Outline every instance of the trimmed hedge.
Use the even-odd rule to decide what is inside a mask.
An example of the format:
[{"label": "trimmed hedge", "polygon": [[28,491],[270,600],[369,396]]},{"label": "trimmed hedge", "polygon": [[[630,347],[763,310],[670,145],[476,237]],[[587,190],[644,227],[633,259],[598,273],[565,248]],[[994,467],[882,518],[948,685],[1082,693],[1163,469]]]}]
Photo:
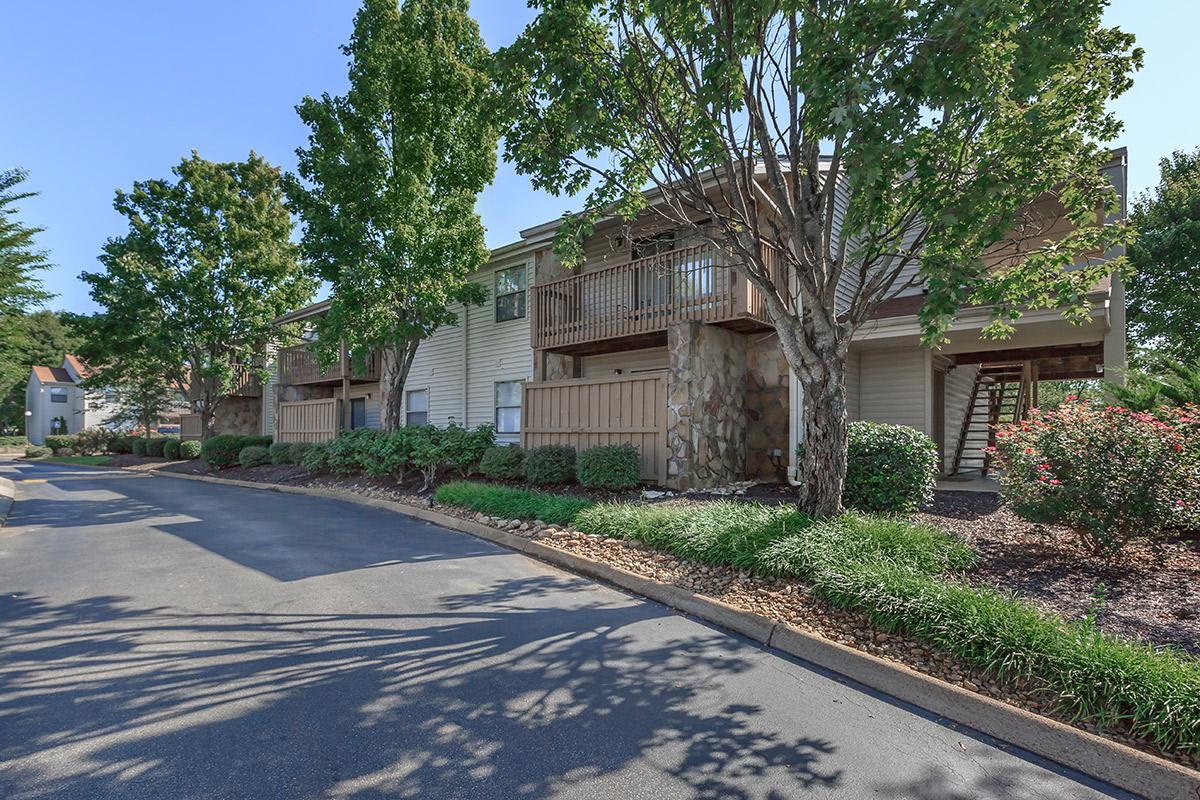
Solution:
[{"label": "trimmed hedge", "polygon": [[288,455],[288,459],[287,463],[294,465],[302,465],[305,452],[314,445],[310,443],[304,442],[298,442],[289,444]]},{"label": "trimmed hedge", "polygon": [[43,446],[27,446],[25,449],[25,458],[43,458],[52,455],[52,451],[48,448]]},{"label": "trimmed hedge", "polygon": [[241,447],[257,446],[267,448],[273,443],[273,437],[269,435],[244,435],[240,437]]},{"label": "trimmed hedge", "polygon": [[848,508],[867,513],[890,514],[913,514],[932,501],[939,469],[937,446],[931,438],[912,427],[863,421],[849,423],[847,472],[843,493],[843,504]]},{"label": "trimmed hedge", "polygon": [[132,453],[132,437],[125,435],[116,435],[108,443],[108,452],[114,454],[128,454]]},{"label": "trimmed hedge", "polygon": [[575,476],[576,453],[573,447],[565,445],[545,445],[527,451],[525,457],[525,478],[532,484],[546,486],[566,484],[572,482]]},{"label": "trimmed hedge", "polygon": [[193,459],[198,458],[201,454],[202,446],[200,441],[195,440],[180,441],[179,450],[179,457],[186,459]]},{"label": "trimmed hedge", "polygon": [[247,468],[259,466],[271,463],[270,454],[268,448],[260,445],[251,445],[243,448],[239,453],[238,461],[242,467]]},{"label": "trimmed hedge", "polygon": [[278,465],[291,463],[291,443],[273,442],[268,449],[270,456],[270,463]]},{"label": "trimmed hedge", "polygon": [[578,513],[593,504],[585,498],[570,497],[535,491],[463,481],[454,481],[438,487],[434,495],[436,502],[465,508],[493,516],[509,519],[540,520],[553,524],[569,524]]},{"label": "trimmed hedge", "polygon": [[232,466],[237,463],[240,452],[243,446],[242,441],[243,437],[235,435],[225,434],[212,437],[202,443],[201,456],[209,466],[218,469],[224,469]]},{"label": "trimmed hedge", "polygon": [[49,435],[45,437],[44,445],[56,454],[60,454],[65,451],[70,450],[74,447],[75,441],[75,437],[68,435]]},{"label": "trimmed hedge", "polygon": [[143,437],[134,437],[131,442],[131,453],[136,456],[142,457],[147,455],[147,440]]},{"label": "trimmed hedge", "polygon": [[637,485],[640,478],[640,456],[636,447],[630,444],[593,446],[584,450],[578,457],[576,467],[576,476],[582,487],[615,490],[626,489]]},{"label": "trimmed hedge", "polygon": [[489,447],[480,459],[479,470],[485,477],[495,480],[519,480],[525,477],[525,453],[523,449],[515,445]]},{"label": "trimmed hedge", "polygon": [[182,444],[180,440],[172,437],[165,440],[163,446],[163,457],[169,460],[178,460],[180,456],[180,448]]},{"label": "trimmed hedge", "polygon": [[146,454],[153,457],[164,457],[165,451],[165,446],[169,437],[154,437],[147,440],[146,450]]}]

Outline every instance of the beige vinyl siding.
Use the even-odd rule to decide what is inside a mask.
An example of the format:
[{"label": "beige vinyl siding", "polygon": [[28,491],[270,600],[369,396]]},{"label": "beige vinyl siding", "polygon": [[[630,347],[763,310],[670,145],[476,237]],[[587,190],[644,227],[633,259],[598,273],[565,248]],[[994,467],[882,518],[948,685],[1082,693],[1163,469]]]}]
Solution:
[{"label": "beige vinyl siding", "polygon": [[616,370],[621,370],[623,375],[640,371],[663,370],[668,369],[668,355],[666,346],[583,357],[581,368],[581,378],[601,378],[616,375]]},{"label": "beige vinyl siding", "polygon": [[847,354],[846,373],[846,399],[848,420],[853,421],[861,419],[860,410],[861,380],[861,354],[856,350],[852,350]]},{"label": "beige vinyl siding", "polygon": [[263,385],[262,402],[262,411],[260,415],[263,435],[274,435],[275,429],[275,420],[276,400],[278,392],[278,362],[276,356],[277,348],[273,347],[268,350],[267,378]]},{"label": "beige vinyl siding", "polygon": [[408,391],[427,390],[429,398],[428,422],[443,427],[452,420],[463,425],[463,371],[462,366],[463,327],[461,308],[456,310],[459,315],[458,324],[451,326],[443,326],[419,344],[404,387],[406,401]]},{"label": "beige vinyl siding", "polygon": [[961,365],[946,373],[945,382],[945,408],[944,412],[945,432],[945,469],[950,469],[953,463],[954,454],[961,433],[961,429],[975,376],[978,371],[978,365]]},{"label": "beige vinyl siding", "polygon": [[927,433],[927,397],[928,391],[927,352],[919,347],[862,351],[860,367],[859,409],[861,419],[910,426]]}]

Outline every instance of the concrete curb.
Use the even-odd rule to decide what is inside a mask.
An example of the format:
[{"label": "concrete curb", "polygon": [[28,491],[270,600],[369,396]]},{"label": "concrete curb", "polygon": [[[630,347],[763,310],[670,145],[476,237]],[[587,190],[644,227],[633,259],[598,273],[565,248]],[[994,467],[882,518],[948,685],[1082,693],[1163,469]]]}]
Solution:
[{"label": "concrete curb", "polygon": [[15,484],[8,478],[0,477],[0,528],[4,527],[15,500]]},{"label": "concrete curb", "polygon": [[363,497],[344,492],[156,471],[147,474],[334,499],[393,511],[469,534],[583,576],[600,580],[725,628],[935,714],[1132,793],[1157,800],[1197,800],[1200,796],[1200,773],[1108,739],[945,682],[909,668],[760,615],[587,558],[466,519],[393,501]]}]

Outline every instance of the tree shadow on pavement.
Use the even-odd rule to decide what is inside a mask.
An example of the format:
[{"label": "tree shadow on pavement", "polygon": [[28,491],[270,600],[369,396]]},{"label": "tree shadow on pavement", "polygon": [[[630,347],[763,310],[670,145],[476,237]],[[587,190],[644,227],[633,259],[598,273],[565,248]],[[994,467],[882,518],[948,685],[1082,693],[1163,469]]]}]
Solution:
[{"label": "tree shadow on pavement", "polygon": [[536,577],[498,582],[485,592],[446,599],[444,610],[421,614],[334,614],[184,613],[168,608],[134,608],[122,597],[93,597],[60,605],[27,595],[0,599],[0,795],[7,798],[198,797],[542,797],[595,783],[618,794],[718,798],[788,797],[811,787],[838,787],[842,773],[820,765],[835,750],[828,740],[788,737],[756,728],[759,707],[722,701],[720,678],[747,668],[745,644],[714,631],[680,640],[636,637],[630,626],[653,625],[668,612],[652,604],[617,601],[549,605],[549,594],[574,590],[575,578]]}]

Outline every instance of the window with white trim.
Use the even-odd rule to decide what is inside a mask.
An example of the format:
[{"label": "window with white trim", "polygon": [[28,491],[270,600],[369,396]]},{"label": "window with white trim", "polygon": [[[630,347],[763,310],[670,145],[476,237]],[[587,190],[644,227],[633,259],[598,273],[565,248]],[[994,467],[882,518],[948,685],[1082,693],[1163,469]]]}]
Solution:
[{"label": "window with white trim", "polygon": [[406,426],[422,426],[428,424],[429,398],[428,389],[411,390],[406,393]]},{"label": "window with white trim", "polygon": [[521,426],[521,398],[523,381],[495,382],[495,418],[496,434],[519,434]]},{"label": "window with white trim", "polygon": [[507,269],[499,270],[495,273],[494,297],[495,301],[495,321],[499,322],[526,317],[526,269],[524,265]]},{"label": "window with white trim", "polygon": [[58,387],[50,387],[50,403],[68,403],[68,391],[66,388]]}]

